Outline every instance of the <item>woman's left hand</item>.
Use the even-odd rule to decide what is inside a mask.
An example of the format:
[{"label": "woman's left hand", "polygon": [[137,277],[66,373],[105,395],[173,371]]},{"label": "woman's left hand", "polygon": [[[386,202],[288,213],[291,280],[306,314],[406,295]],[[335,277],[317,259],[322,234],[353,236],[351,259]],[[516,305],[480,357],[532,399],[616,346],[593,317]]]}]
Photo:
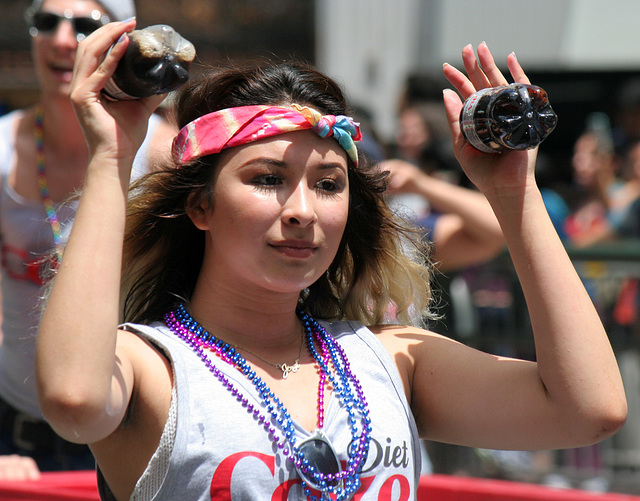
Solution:
[{"label": "woman's left hand", "polygon": [[[447,88],[443,94],[445,107],[453,141],[454,152],[469,179],[486,195],[508,191],[520,192],[533,178],[537,149],[520,151],[508,151],[498,154],[480,152],[471,146],[461,134],[459,119],[464,100],[480,89],[491,87],[505,86],[509,83],[498,68],[489,49],[484,42],[477,47],[477,58],[471,45],[464,46],[462,54],[466,75],[446,62],[443,67],[443,73],[460,95]],[[507,58],[507,65],[514,82],[529,84],[529,80],[512,52]]]}]

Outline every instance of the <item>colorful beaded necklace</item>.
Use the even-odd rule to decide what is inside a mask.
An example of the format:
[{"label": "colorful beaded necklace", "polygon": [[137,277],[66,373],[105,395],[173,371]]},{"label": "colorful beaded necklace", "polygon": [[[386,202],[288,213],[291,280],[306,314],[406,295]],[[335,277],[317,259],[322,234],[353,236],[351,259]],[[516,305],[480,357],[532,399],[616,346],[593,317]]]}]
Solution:
[{"label": "colorful beaded necklace", "polygon": [[54,205],[49,193],[46,176],[44,150],[44,132],[43,121],[44,111],[42,105],[37,105],[35,109],[34,135],[36,150],[37,178],[40,194],[48,220],[52,229],[57,258],[59,262],[61,258],[61,249],[62,241],[61,228]]},{"label": "colorful beaded necklace", "polygon": [[[300,477],[305,495],[312,501],[317,501],[318,497],[312,493],[312,488],[320,492],[320,499],[348,500],[360,487],[360,473],[365,463],[369,448],[371,432],[371,423],[368,407],[360,383],[351,370],[345,352],[332,336],[312,317],[298,308],[297,313],[304,326],[307,347],[318,365],[319,371],[317,430],[308,438],[297,444],[293,421],[286,407],[233,346],[207,332],[181,305],[164,316],[167,327],[196,353],[214,376],[256,420],[264,429],[277,447],[294,466]],[[352,438],[348,450],[348,463],[343,471],[331,442],[323,432],[324,420],[324,389],[328,379],[342,406],[347,412]],[[213,364],[206,351],[212,351],[218,358],[234,367],[247,377],[257,390],[261,400],[262,411],[249,401],[227,377]],[[321,354],[316,350],[316,345],[320,347]]]}]

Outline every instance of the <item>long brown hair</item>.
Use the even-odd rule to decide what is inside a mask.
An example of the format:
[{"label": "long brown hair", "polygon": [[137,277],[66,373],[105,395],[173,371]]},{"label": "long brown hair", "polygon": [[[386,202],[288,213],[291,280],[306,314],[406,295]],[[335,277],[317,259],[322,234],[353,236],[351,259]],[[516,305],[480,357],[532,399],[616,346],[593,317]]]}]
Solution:
[{"label": "long brown hair", "polygon": [[[424,312],[430,299],[428,250],[414,230],[393,216],[383,197],[387,175],[362,159],[357,168],[350,160],[348,165],[350,203],[347,224],[338,252],[326,273],[300,294],[300,305],[315,317],[326,319],[354,319],[369,323],[379,323],[391,309],[399,314],[398,318],[407,321],[409,313]],[[159,319],[179,301],[188,301],[193,292],[204,255],[204,233],[195,227],[187,215],[187,209],[195,208],[205,201],[212,202],[213,185],[219,156],[214,154],[177,167],[171,164],[143,178],[132,188],[125,236],[123,280],[123,321],[150,322]],[[202,115],[225,108],[259,104],[286,106],[295,103],[312,107],[323,114],[350,115],[346,100],[339,86],[332,80],[308,65],[297,63],[255,63],[250,65],[221,67],[183,89],[175,101],[175,115],[178,126],[182,127]],[[406,250],[412,249],[412,257]]]}]

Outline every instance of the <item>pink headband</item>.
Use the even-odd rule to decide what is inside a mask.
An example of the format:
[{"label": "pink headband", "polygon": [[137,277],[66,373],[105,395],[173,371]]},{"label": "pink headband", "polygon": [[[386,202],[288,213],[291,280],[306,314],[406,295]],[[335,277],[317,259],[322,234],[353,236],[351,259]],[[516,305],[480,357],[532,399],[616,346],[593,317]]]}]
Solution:
[{"label": "pink headband", "polygon": [[175,160],[181,165],[197,158],[216,153],[225,149],[288,132],[311,129],[322,137],[334,137],[354,163],[358,163],[357,149],[354,143],[362,138],[359,126],[351,117],[328,115],[323,115],[309,107],[292,104],[293,109],[268,106],[244,106],[225,109],[201,116],[183,127],[173,141],[173,152]]}]

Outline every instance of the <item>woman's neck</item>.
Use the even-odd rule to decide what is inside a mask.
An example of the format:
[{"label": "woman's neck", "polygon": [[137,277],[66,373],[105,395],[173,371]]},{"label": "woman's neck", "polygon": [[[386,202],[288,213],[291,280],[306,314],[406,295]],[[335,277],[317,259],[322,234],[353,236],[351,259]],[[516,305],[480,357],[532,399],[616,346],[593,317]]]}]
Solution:
[{"label": "woman's neck", "polygon": [[299,294],[280,294],[269,291],[252,291],[248,294],[227,288],[218,284],[206,286],[200,280],[191,299],[190,308],[191,312],[197,321],[217,336],[233,344],[247,347],[252,346],[258,349],[262,347],[269,350],[276,350],[286,347],[290,347],[293,340],[297,341],[300,336],[300,322],[295,312]]}]

